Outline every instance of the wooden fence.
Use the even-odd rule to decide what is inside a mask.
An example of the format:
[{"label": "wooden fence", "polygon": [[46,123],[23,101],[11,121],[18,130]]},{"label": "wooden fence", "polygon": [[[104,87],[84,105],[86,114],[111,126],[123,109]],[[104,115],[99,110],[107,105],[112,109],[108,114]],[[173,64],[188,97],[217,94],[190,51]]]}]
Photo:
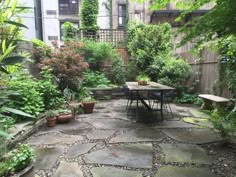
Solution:
[{"label": "wooden fence", "polygon": [[[190,85],[194,87],[195,92],[200,93],[210,93],[226,97],[230,97],[230,93],[226,87],[224,89],[220,90],[216,83],[217,83],[219,77],[218,70],[218,56],[219,56],[217,52],[210,49],[206,48],[201,51],[199,55],[194,55],[189,51],[193,48],[194,42],[190,42],[186,44],[186,45],[179,48],[176,48],[174,52],[178,55],[185,59],[191,66],[193,71],[193,73],[191,77],[188,82],[188,85]],[[175,44],[179,42],[183,36],[183,34],[180,34],[174,41]]]}]

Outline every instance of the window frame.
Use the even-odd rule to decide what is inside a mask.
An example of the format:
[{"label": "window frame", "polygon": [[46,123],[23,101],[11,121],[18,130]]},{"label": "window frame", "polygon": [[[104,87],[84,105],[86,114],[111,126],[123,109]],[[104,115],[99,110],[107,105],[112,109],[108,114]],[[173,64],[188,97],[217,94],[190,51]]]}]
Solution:
[{"label": "window frame", "polygon": [[[62,3],[61,1],[63,0],[58,0],[59,15],[77,15],[79,12],[79,0],[64,0],[62,1],[67,1],[67,3]],[[60,8],[62,8],[61,5],[63,4],[67,4],[68,6],[66,9],[65,6],[63,10]],[[72,1],[76,1],[75,5],[74,6],[74,2],[73,4]],[[76,6],[77,7],[72,7],[75,6]]]},{"label": "window frame", "polygon": [[[127,13],[127,5],[125,4],[118,4],[118,27],[120,28],[124,28],[126,26],[127,22],[126,23]],[[121,5],[122,11],[123,11],[124,9],[125,13],[121,12],[121,13],[120,15],[120,10],[119,9]],[[124,23],[125,24],[120,24],[120,18],[124,19],[122,20]]]}]

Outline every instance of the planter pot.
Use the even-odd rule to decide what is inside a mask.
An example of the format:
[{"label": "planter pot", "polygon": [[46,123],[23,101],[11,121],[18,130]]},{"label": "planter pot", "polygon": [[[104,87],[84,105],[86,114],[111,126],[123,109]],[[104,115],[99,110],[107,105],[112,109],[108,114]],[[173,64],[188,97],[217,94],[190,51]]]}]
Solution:
[{"label": "planter pot", "polygon": [[34,163],[32,164],[19,172],[12,176],[15,177],[35,177]]},{"label": "planter pot", "polygon": [[85,114],[88,114],[93,112],[93,107],[94,109],[95,102],[82,102],[83,108]]},{"label": "planter pot", "polygon": [[67,114],[63,114],[58,116],[57,118],[57,122],[62,123],[66,123],[70,122],[70,121],[73,117],[71,113]]},{"label": "planter pot", "polygon": [[147,81],[139,80],[138,83],[138,85],[148,85],[148,82]]},{"label": "planter pot", "polygon": [[52,127],[56,126],[56,119],[58,118],[55,117],[51,117],[53,118],[49,118],[45,119],[47,120],[47,125],[48,127]]}]

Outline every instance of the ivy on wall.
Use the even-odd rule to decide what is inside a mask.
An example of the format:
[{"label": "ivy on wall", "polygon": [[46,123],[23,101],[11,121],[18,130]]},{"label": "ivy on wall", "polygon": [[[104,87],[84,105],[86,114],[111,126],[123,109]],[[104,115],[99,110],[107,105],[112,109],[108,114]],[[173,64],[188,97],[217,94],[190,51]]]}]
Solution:
[{"label": "ivy on wall", "polygon": [[80,12],[81,22],[81,29],[82,29],[88,32],[96,32],[98,29],[97,21],[99,8],[99,4],[98,0],[83,0],[82,3]]}]

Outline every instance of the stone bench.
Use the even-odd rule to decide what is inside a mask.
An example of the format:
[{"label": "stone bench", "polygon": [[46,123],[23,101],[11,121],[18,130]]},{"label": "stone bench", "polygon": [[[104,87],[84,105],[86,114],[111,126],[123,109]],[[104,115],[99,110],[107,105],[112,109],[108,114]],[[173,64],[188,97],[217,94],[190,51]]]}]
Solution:
[{"label": "stone bench", "polygon": [[201,107],[202,109],[206,109],[210,110],[214,108],[214,107],[218,108],[216,107],[221,107],[226,106],[229,101],[230,103],[230,99],[229,99],[222,97],[217,96],[209,94],[201,94],[197,96],[203,99],[203,103]]}]

